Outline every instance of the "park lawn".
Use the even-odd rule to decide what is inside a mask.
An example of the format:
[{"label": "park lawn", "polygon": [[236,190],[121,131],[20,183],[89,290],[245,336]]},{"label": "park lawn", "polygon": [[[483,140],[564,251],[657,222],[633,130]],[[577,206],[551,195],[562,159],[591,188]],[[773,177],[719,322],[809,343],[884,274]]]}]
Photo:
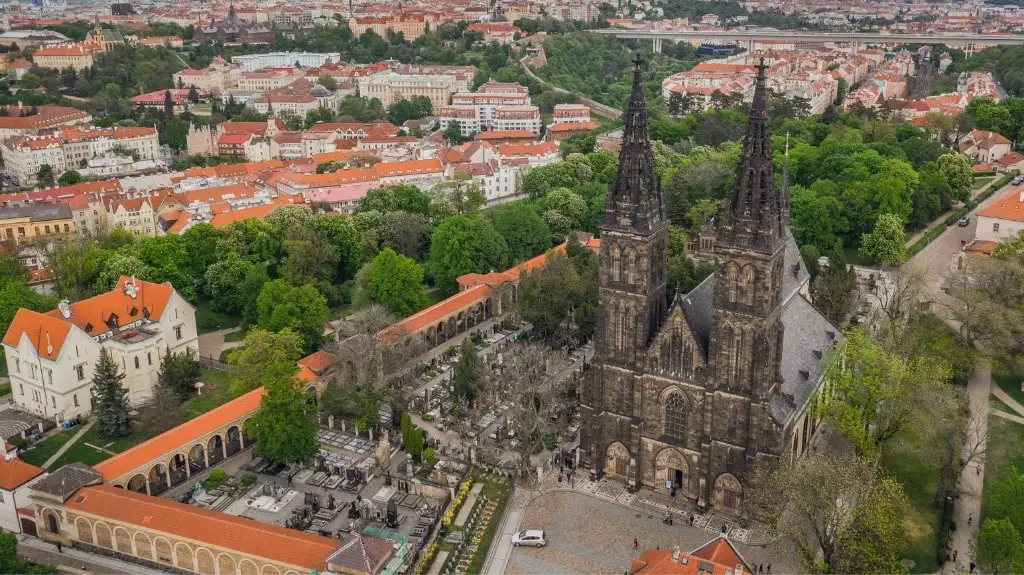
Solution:
[{"label": "park lawn", "polygon": [[861,255],[858,248],[844,248],[843,252],[847,265],[858,265],[865,266],[872,265],[871,261]]},{"label": "park lawn", "polygon": [[991,177],[978,177],[974,178],[973,183],[973,189],[977,190],[983,187],[996,178],[993,176]]},{"label": "park lawn", "polygon": [[[59,458],[48,468],[51,472],[66,464],[78,462],[94,465],[110,457],[111,453],[120,453],[167,430],[168,429],[140,425],[137,420],[135,431],[128,437],[113,441],[100,439],[98,427],[94,426],[89,430]],[[194,396],[181,405],[183,420],[192,419],[233,399],[230,389],[230,374],[227,372],[203,368],[200,378],[206,385],[216,384],[216,389],[206,391],[200,396]],[[52,447],[47,447],[49,453],[39,459],[44,463],[67,439]],[[73,429],[67,432],[68,438],[78,429]],[[103,448],[98,450],[86,444]]]},{"label": "park lawn", "polygon": [[910,509],[905,519],[908,541],[902,557],[915,561],[910,573],[933,573],[938,570],[937,557],[937,537],[941,514],[940,509],[933,507],[932,503],[937,487],[938,479],[936,471],[930,464],[915,457],[909,449],[887,449],[882,458],[882,464],[890,474],[902,484],[909,500]]},{"label": "park lawn", "polygon": [[236,327],[241,323],[241,317],[217,312],[210,309],[209,302],[205,301],[199,301],[196,305],[196,320],[198,333],[202,334],[229,328]]},{"label": "park lawn", "polygon": [[[1024,404],[1024,393],[1021,389],[1022,376],[1020,374],[1009,373],[1005,374],[993,374],[993,378],[999,387],[1019,403]],[[1017,414],[1013,409],[1006,409],[1010,413]]]},{"label": "park lawn", "polygon": [[1011,414],[1015,414],[1014,410],[1007,405],[1002,401],[994,395],[989,395],[989,405],[990,409],[994,409],[1002,411]]},{"label": "park lawn", "polygon": [[33,465],[40,466],[56,453],[79,429],[78,427],[62,431],[38,442],[21,453],[20,458]]},{"label": "park lawn", "polygon": [[[189,420],[201,414],[209,411],[233,399],[230,387],[231,376],[230,372],[207,368],[203,368],[199,380],[206,384],[201,395],[195,396],[188,400],[183,406],[184,412]],[[208,389],[211,384],[216,386],[216,389]]]},{"label": "park lawn", "polygon": [[240,330],[233,332],[229,333],[224,336],[224,342],[239,342],[244,341],[247,334],[247,330]]},{"label": "park lawn", "polygon": [[982,509],[979,523],[985,518],[989,502],[987,495],[991,487],[1001,481],[1011,467],[1015,467],[1019,470],[1024,470],[1024,425],[1019,424],[990,414],[988,421],[988,430],[987,445],[985,457],[985,470],[982,497]]}]

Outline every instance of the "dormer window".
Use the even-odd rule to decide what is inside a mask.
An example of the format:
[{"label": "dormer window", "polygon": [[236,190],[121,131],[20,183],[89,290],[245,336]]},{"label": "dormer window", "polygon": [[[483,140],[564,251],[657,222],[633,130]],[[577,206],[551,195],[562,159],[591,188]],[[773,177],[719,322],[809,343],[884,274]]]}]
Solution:
[{"label": "dormer window", "polygon": [[91,323],[87,323],[85,326],[85,330],[87,333],[93,331],[93,326]]},{"label": "dormer window", "polygon": [[137,315],[138,314],[138,310],[136,307],[132,307],[129,312],[130,316],[133,317]]}]

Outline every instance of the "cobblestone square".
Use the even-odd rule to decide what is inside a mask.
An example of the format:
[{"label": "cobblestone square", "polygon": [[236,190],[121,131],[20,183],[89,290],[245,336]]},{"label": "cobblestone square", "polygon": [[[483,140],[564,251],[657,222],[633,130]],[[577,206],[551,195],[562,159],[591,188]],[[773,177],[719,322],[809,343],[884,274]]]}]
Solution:
[{"label": "cobblestone square", "polygon": [[[543,494],[532,500],[526,508],[518,529],[542,529],[547,533],[548,545],[543,548],[517,548],[513,550],[505,572],[510,575],[546,574],[559,575],[612,573],[619,574],[627,571],[631,560],[646,548],[671,548],[677,545],[684,551],[690,551],[717,536],[704,529],[687,527],[678,521],[671,527],[662,522],[663,517],[620,505],[606,499],[575,492],[564,491]],[[737,544],[737,548],[750,565],[773,563],[773,573],[793,573],[797,564],[783,559],[785,553],[777,543],[766,547]],[[633,552],[632,544],[634,536],[640,541],[639,552]]]}]

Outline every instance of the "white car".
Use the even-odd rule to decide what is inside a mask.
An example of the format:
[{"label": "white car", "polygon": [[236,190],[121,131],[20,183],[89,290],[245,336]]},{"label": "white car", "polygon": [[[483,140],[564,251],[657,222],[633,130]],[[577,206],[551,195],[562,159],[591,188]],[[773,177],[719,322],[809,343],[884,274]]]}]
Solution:
[{"label": "white car", "polygon": [[531,546],[542,547],[546,546],[546,539],[545,532],[541,530],[528,530],[516,533],[512,537],[512,544],[517,547],[522,546]]}]

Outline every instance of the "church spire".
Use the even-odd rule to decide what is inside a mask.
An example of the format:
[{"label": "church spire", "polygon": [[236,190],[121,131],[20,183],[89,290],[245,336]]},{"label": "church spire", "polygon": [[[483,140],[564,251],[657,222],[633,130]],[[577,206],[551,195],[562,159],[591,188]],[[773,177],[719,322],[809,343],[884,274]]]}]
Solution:
[{"label": "church spire", "polygon": [[634,75],[630,99],[625,115],[625,122],[619,159],[619,168],[617,178],[610,186],[601,229],[615,229],[644,234],[649,234],[661,227],[665,219],[660,183],[654,172],[654,161],[649,139],[648,123],[640,56],[634,58]]},{"label": "church spire", "polygon": [[786,136],[785,152],[782,172],[780,196],[783,223],[788,222],[790,202],[789,168],[788,169],[789,159],[789,134],[787,131]]},{"label": "church spire", "polygon": [[716,241],[725,246],[768,253],[774,252],[784,238],[784,201],[774,187],[772,150],[767,108],[766,64],[763,57],[757,67],[756,87],[748,118],[748,124],[734,188],[722,209],[717,220]]}]

